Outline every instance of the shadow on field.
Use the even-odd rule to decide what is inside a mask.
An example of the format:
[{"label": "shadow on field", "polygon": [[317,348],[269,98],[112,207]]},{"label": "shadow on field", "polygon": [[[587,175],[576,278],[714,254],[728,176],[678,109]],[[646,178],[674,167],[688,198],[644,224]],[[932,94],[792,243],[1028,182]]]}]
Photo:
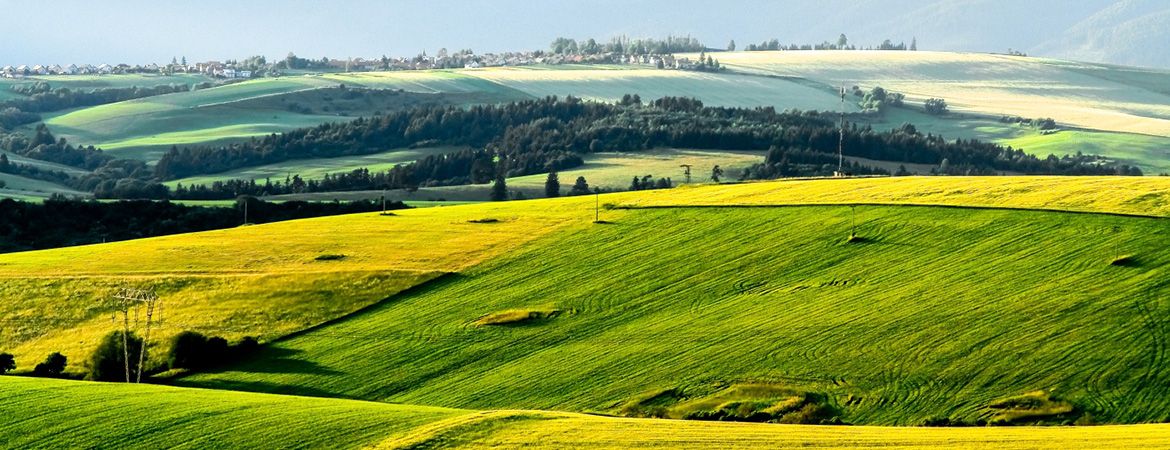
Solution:
[{"label": "shadow on field", "polygon": [[227,381],[219,380],[203,381],[196,383],[185,383],[181,381],[173,383],[178,386],[184,386],[218,390],[239,391],[301,396],[335,398],[352,398],[336,393],[308,387],[268,382]]},{"label": "shadow on field", "polygon": [[304,351],[271,346],[266,346],[239,363],[221,366],[200,371],[202,373],[242,372],[251,373],[274,374],[303,374],[336,375],[342,373],[322,366],[315,362],[295,357]]}]

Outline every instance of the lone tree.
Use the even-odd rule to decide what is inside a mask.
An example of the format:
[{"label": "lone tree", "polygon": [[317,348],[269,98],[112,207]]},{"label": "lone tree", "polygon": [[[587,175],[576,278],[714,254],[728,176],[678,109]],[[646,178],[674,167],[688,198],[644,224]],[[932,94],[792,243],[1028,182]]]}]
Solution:
[{"label": "lone tree", "polygon": [[505,180],[502,174],[496,176],[496,178],[491,190],[490,200],[495,201],[504,201],[508,199],[508,192]]},{"label": "lone tree", "polygon": [[846,35],[845,34],[841,34],[838,39],[837,44],[838,49],[845,49],[848,45],[848,39]]},{"label": "lone tree", "polygon": [[925,112],[932,115],[940,115],[947,112],[948,106],[945,100],[937,98],[933,98],[926,100],[924,104]]},{"label": "lone tree", "polygon": [[0,353],[0,375],[4,374],[10,371],[15,370],[16,366],[13,354],[5,353]]},{"label": "lone tree", "polygon": [[731,40],[728,45],[727,47],[727,51],[731,52],[735,51],[737,47],[735,41]]},{"label": "lone tree", "polygon": [[579,176],[576,180],[574,184],[569,193],[570,196],[585,195],[591,194],[590,188],[586,180],[583,176]]},{"label": "lone tree", "polygon": [[713,182],[718,183],[720,182],[720,177],[724,175],[724,171],[720,167],[719,165],[715,165],[712,171],[711,178]]},{"label": "lone tree", "polygon": [[557,172],[554,170],[549,173],[545,185],[545,193],[546,197],[551,198],[560,197],[560,187],[559,178]]},{"label": "lone tree", "polygon": [[67,358],[59,352],[56,352],[49,355],[44,362],[36,365],[34,369],[34,375],[45,377],[53,377],[58,376],[63,373],[67,364]]}]

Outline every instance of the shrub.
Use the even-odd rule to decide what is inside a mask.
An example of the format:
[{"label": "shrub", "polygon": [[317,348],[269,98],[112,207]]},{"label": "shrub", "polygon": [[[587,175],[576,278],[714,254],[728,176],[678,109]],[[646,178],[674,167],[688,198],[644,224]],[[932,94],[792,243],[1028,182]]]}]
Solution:
[{"label": "shrub", "polygon": [[168,367],[172,369],[184,369],[193,370],[211,367],[224,363],[243,356],[259,348],[259,341],[253,337],[245,337],[235,345],[229,345],[225,339],[220,337],[213,337],[209,338],[199,333],[191,331],[183,331],[172,340],[167,359]]},{"label": "shrub", "polygon": [[56,352],[49,355],[45,361],[36,365],[33,372],[35,376],[48,377],[53,377],[61,375],[64,371],[67,364],[67,358],[59,352]]},{"label": "shrub", "polygon": [[187,369],[194,369],[205,365],[207,358],[205,351],[207,347],[207,338],[203,335],[199,333],[190,331],[184,331],[175,336],[172,340],[170,349],[168,353],[167,364],[172,369],[184,368]]},{"label": "shrub", "polygon": [[937,98],[933,98],[926,100],[924,104],[925,112],[932,115],[940,115],[947,112],[948,106],[945,100]]},{"label": "shrub", "polygon": [[831,420],[832,410],[822,405],[815,403],[808,403],[798,411],[792,412],[784,415],[779,422],[783,424],[820,424]]},{"label": "shrub", "polygon": [[15,370],[16,366],[14,356],[8,353],[0,353],[0,375],[4,374],[10,371]]},{"label": "shrub", "polygon": [[[124,335],[124,331],[119,330],[111,332],[104,336],[98,346],[93,352],[87,362],[89,373],[86,379],[101,381],[125,381],[126,357],[128,352],[130,370],[133,375],[137,370],[142,341],[135,333],[131,332]],[[125,338],[127,349],[123,344]]]}]

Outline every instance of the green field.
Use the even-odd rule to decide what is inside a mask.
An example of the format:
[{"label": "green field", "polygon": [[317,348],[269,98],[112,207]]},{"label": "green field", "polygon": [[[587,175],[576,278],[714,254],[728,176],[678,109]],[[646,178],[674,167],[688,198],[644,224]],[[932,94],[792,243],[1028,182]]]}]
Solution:
[{"label": "green field", "polygon": [[4,391],[4,401],[0,403],[0,437],[8,448],[125,448],[130,449],[193,448],[362,448],[425,425],[467,413],[448,409],[340,400],[251,394],[151,386],[0,377],[0,391]]},{"label": "green field", "polygon": [[130,386],[0,377],[5,400],[0,437],[18,447],[113,445],[132,448],[186,447],[568,448],[848,448],[863,444],[897,448],[1161,448],[1170,446],[1167,426],[905,428],[809,426],[602,417],[577,413],[677,419],[717,411],[787,411],[811,401],[856,425],[916,425],[927,419],[1056,424],[1076,420],[1123,424],[1170,421],[1170,377],[1163,359],[1170,263],[1170,182],[1163,178],[1017,177],[914,177],[748,183],[602,195],[601,223],[593,223],[593,196],[396,211],[394,216],[357,214],[73,248],[0,255],[1,349],[16,354],[20,373],[54,350],[68,354],[74,376],[84,371],[83,356],[112,325],[102,299],[119,285],[154,286],[165,299],[165,319],[152,338],[156,363],[168,335],[188,329],[231,338],[254,334],[269,343],[244,362],[165,380],[183,387]]},{"label": "green field", "polygon": [[[528,408],[611,412],[649,392],[675,392],[669,408],[715,395],[736,384],[756,383],[827,395],[850,423],[908,426],[934,416],[966,421],[995,419],[994,402],[1043,389],[1108,423],[1167,421],[1168,397],[1159,389],[1170,377],[1161,363],[1163,323],[1156,312],[1165,308],[1168,236],[1165,220],[1062,213],[921,207],[861,207],[858,212],[861,243],[849,244],[850,208],[829,206],[782,208],[672,208],[603,214],[613,224],[572,226],[511,253],[337,323],[270,345],[255,359],[224,371],[192,375],[179,381],[185,385],[296,394],[323,393],[344,397],[473,409]],[[561,312],[553,318],[519,326],[483,327],[472,324],[485,315],[509,310]],[[1120,255],[1131,255],[1133,266],[1110,265]],[[296,370],[307,363],[320,365],[317,371]]]},{"label": "green field", "polygon": [[309,160],[295,160],[231,171],[211,176],[191,177],[164,183],[173,188],[180,184],[187,186],[200,184],[209,185],[217,181],[223,182],[235,179],[254,180],[262,184],[266,178],[283,183],[287,177],[298,174],[305,180],[321,180],[324,175],[351,171],[357,168],[365,168],[373,172],[385,171],[399,164],[405,164],[430,155],[443,154],[460,150],[454,147],[438,147],[436,148],[410,149],[399,149],[369,155],[333,158],[324,158]]},{"label": "green field", "polygon": [[813,426],[623,419],[573,414],[526,411],[475,412],[421,406],[151,386],[0,377],[5,399],[0,406],[5,421],[0,422],[0,435],[11,448],[120,448],[131,449],[374,448],[384,450],[413,448],[488,449],[785,449],[794,448],[831,449],[855,448],[860,442],[898,449],[975,448],[1017,449],[1068,448],[1154,449],[1170,446],[1170,433],[1165,425],[1079,427],[943,428],[902,428]]}]

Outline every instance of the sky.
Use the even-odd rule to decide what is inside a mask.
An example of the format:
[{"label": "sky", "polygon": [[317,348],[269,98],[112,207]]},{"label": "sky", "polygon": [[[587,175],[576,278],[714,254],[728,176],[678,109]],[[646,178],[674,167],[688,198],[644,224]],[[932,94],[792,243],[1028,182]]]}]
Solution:
[{"label": "sky", "polygon": [[740,46],[777,37],[784,43],[806,44],[835,39],[846,32],[855,44],[876,45],[886,38],[907,43],[916,36],[923,50],[1006,52],[1007,48],[1027,49],[1074,25],[1116,0],[740,0],[731,3],[693,0],[603,0],[581,1],[526,0],[430,0],[426,1],[374,0],[153,0],[0,0],[0,65],[40,64],[163,63],[186,56],[189,62],[246,58],[255,54],[278,60],[291,52],[310,59],[415,55],[422,51],[472,49],[478,53],[543,49],[556,37],[608,39],[620,35],[635,37],[694,36],[712,48],[723,48],[733,38]]}]

